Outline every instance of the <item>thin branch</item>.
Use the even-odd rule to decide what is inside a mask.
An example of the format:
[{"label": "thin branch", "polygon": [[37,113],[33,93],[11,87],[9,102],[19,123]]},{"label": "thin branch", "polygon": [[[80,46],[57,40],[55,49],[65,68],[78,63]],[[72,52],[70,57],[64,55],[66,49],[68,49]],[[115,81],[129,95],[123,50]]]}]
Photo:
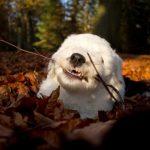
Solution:
[{"label": "thin branch", "polygon": [[122,103],[123,101],[123,100],[118,90],[112,85],[107,85],[107,87],[109,87],[113,89],[113,91],[115,91],[119,98]]},{"label": "thin branch", "polygon": [[13,47],[20,51],[21,51],[34,55],[42,57],[42,58],[50,60],[52,58],[49,58],[39,53],[38,54],[30,51],[25,50],[9,42],[2,39],[0,39],[0,42],[4,43]]},{"label": "thin branch", "polygon": [[[89,53],[87,53],[88,56],[96,72],[98,76],[98,78],[96,78],[97,80],[101,82],[111,97],[116,101],[118,101],[114,96],[108,87],[108,86],[102,78],[95,65],[94,64],[94,63]],[[118,91],[115,93],[117,93],[120,99],[120,97],[121,97],[119,91],[112,86],[111,84],[111,89],[113,87],[113,90],[116,91]],[[110,85],[109,84],[109,86],[110,86]],[[114,89],[115,89],[116,90],[114,90]],[[122,101],[122,98],[121,99]],[[118,93],[119,93],[119,94],[118,94]]]},{"label": "thin branch", "polygon": [[40,54],[38,50],[34,48],[32,49],[38,54]]}]

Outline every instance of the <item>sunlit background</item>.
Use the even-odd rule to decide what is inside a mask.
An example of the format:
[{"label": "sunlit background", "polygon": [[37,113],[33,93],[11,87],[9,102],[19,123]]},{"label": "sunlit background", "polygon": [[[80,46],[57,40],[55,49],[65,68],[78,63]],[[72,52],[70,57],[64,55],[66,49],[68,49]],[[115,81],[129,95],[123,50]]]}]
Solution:
[{"label": "sunlit background", "polygon": [[[150,42],[150,0],[0,0],[0,38],[8,41],[13,43],[18,46],[32,51],[35,48],[39,50],[51,51],[55,51],[60,45],[65,38],[70,34],[79,33],[83,33],[87,32],[96,34],[102,37],[107,39],[111,44],[113,48],[120,52],[124,53],[141,54],[149,54]],[[0,46],[0,50],[10,50],[12,49],[1,44]]]}]

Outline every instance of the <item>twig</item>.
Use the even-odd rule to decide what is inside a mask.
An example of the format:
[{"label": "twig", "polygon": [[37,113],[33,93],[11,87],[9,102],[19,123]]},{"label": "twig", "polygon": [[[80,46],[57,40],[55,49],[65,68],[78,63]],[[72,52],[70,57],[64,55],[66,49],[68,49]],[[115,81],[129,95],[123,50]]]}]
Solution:
[{"label": "twig", "polygon": [[[121,97],[119,92],[116,88],[111,85],[111,86],[106,84],[104,80],[102,78],[95,65],[94,64],[94,63],[89,53],[87,53],[88,56],[96,72],[98,76],[98,78],[97,78],[103,85],[111,97],[116,101],[118,101],[114,96],[108,87],[109,86],[110,87],[118,94],[119,98]],[[121,100],[122,102],[122,97]]]},{"label": "twig", "polygon": [[113,89],[113,90],[118,96],[121,102],[122,101],[123,103],[123,100],[118,90],[112,85],[109,85],[108,83],[107,87],[109,87]]},{"label": "twig", "polygon": [[25,50],[9,42],[2,39],[0,39],[0,42],[4,43],[13,47],[16,48],[16,49],[30,54],[42,57],[42,58],[50,60],[52,58],[49,58],[43,55],[38,52],[38,54],[30,51]]},{"label": "twig", "polygon": [[40,54],[38,50],[34,48],[32,49],[38,54]]}]

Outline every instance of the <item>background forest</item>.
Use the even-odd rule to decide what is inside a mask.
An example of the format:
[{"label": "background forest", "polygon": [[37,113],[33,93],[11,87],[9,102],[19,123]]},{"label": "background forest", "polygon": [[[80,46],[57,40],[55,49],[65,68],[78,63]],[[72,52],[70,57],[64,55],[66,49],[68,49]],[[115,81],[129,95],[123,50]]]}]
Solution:
[{"label": "background forest", "polygon": [[[143,53],[148,54],[150,46],[150,0],[0,0],[0,38],[1,38],[13,43],[18,46],[32,51],[35,49],[42,50],[55,51],[60,45],[66,36],[70,34],[77,33],[81,33],[88,32],[96,34],[107,39],[115,49],[120,52],[138,54]],[[11,48],[5,46],[7,45],[0,44],[0,50],[11,50]]]}]

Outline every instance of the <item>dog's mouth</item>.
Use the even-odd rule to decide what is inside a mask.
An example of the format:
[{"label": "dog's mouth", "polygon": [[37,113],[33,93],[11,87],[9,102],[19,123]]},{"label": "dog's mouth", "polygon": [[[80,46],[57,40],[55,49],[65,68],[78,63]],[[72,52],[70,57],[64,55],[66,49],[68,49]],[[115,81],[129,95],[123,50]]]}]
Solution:
[{"label": "dog's mouth", "polygon": [[79,79],[80,80],[85,79],[85,78],[82,73],[74,69],[73,70],[63,69],[64,73],[71,78]]}]

